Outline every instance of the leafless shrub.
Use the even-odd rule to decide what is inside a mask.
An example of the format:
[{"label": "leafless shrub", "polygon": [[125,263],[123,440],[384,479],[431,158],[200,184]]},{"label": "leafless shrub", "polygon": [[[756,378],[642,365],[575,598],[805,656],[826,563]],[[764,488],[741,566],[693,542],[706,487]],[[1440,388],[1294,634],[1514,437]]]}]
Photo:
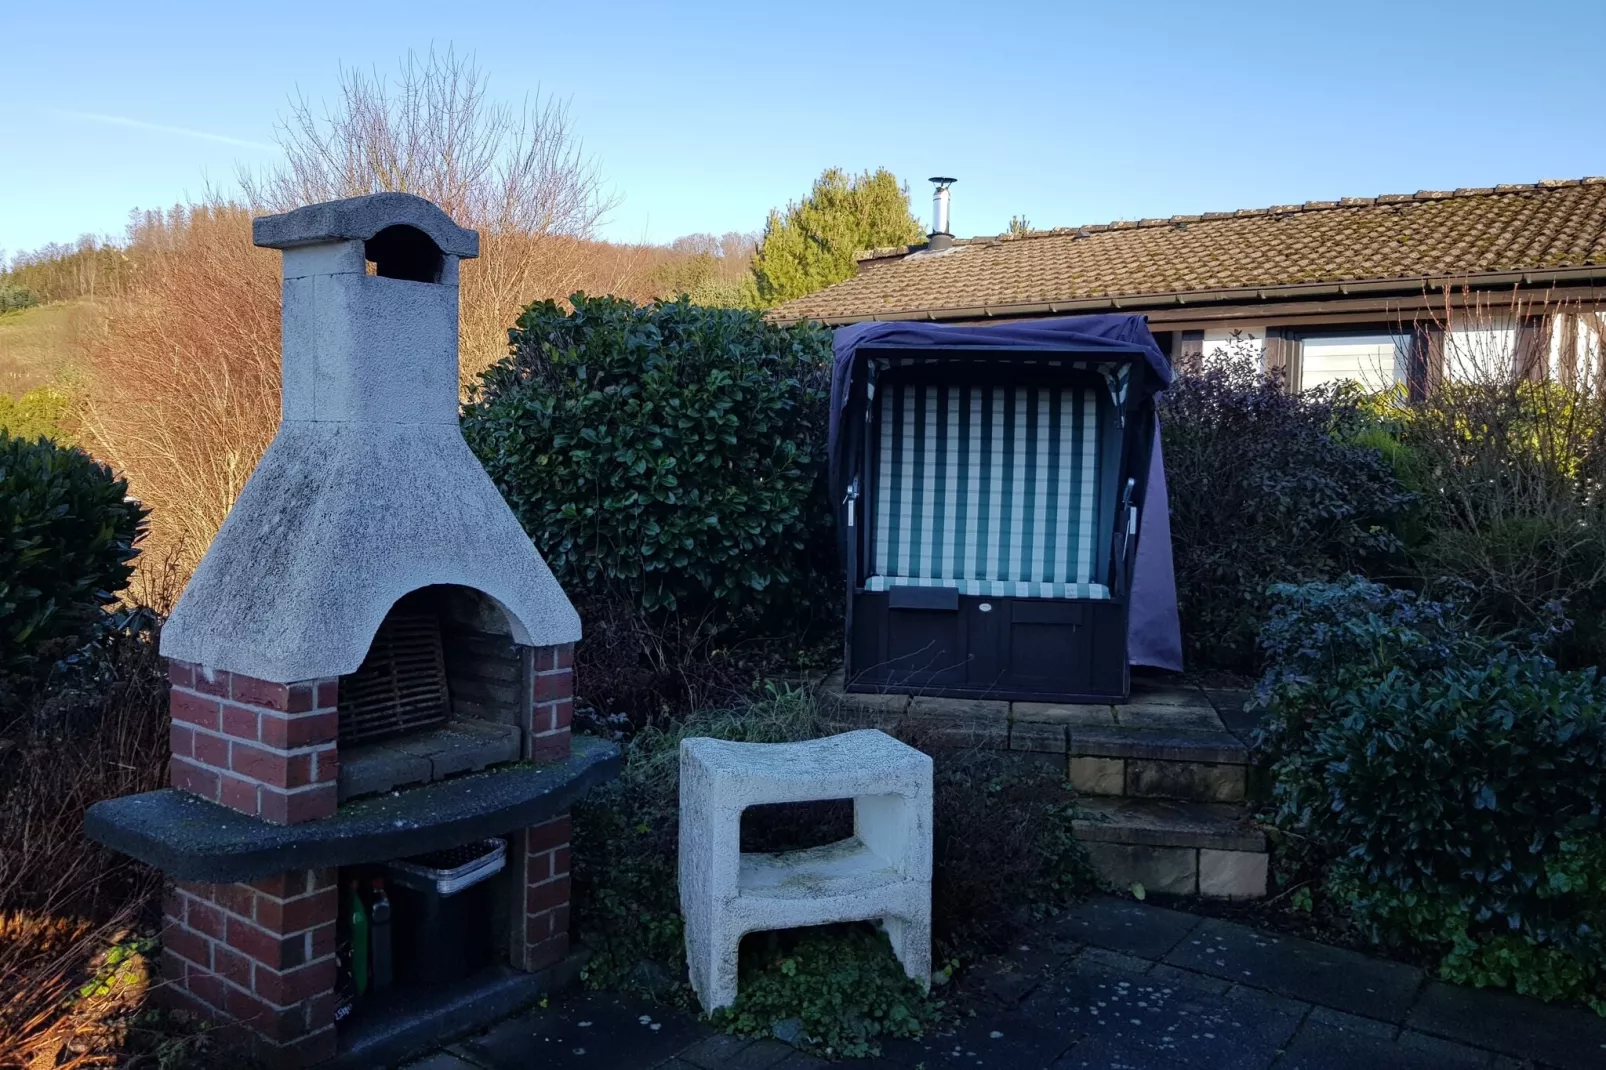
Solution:
[{"label": "leafless shrub", "polygon": [[462,371],[468,379],[504,353],[507,329],[521,306],[538,294],[563,293],[584,263],[584,243],[613,202],[603,189],[595,161],[582,148],[566,102],[538,95],[519,106],[494,101],[488,94],[488,75],[473,59],[448,50],[408,54],[393,77],[351,69],[341,72],[338,101],[321,111],[303,96],[295,97],[277,138],[287,157],[283,167],[264,176],[241,175],[246,198],[253,207],[281,212],[305,204],[384,191],[412,192],[435,201],[461,224],[481,231],[481,256],[462,269]]},{"label": "leafless shrub", "polygon": [[105,918],[115,907],[148,891],[151,873],[143,867],[88,840],[83,833],[83,812],[96,801],[151,790],[165,783],[168,753],[167,688],[154,634],[141,632],[111,638],[100,653],[95,679],[62,683],[36,708],[12,711],[0,727],[0,912],[22,910]]},{"label": "leafless shrub", "polygon": [[674,289],[683,265],[705,255],[722,272],[745,256],[741,236],[690,239],[697,249],[604,243],[590,237],[610,201],[578,139],[565,103],[544,97],[517,107],[492,101],[482,69],[449,51],[406,58],[394,79],[353,70],[342,74],[340,98],[325,112],[302,97],[293,101],[280,133],[287,163],[274,173],[242,176],[245,204],[219,199],[140,217],[120,253],[133,266],[130,279],[83,343],[87,355],[82,437],[87,447],[129,476],[132,492],[153,508],[149,559],[176,559],[186,573],[204,552],[275,431],[279,403],[278,256],[251,245],[250,216],[318,201],[385,190],[403,190],[429,197],[482,236],[482,254],[462,272],[460,365],[465,383],[505,352],[507,332],[523,305],[580,291],[646,300]]},{"label": "leafless shrub", "polygon": [[0,723],[0,1067],[75,1067],[115,1064],[149,980],[141,934],[150,931],[161,875],[87,839],[83,831],[85,809],[99,800],[156,789],[165,782],[167,758],[167,691],[153,629],[136,629],[109,635],[96,652],[95,665],[79,680],[65,680],[34,708],[7,711]]},{"label": "leafless shrub", "polygon": [[1542,631],[1560,610],[1573,620],[1573,631],[1561,641],[1563,660],[1596,664],[1606,653],[1606,632],[1599,620],[1606,604],[1606,400],[1601,381],[1602,317],[1575,304],[1511,307],[1500,301],[1480,301],[1444,310],[1438,325],[1444,333],[1442,369],[1426,398],[1401,416],[1396,466],[1421,499],[1420,529],[1410,551],[1414,567],[1428,589],[1471,598],[1477,611],[1498,625]]},{"label": "leafless shrub", "polygon": [[144,561],[164,559],[176,553],[191,566],[209,543],[273,435],[278,419],[279,363],[279,280],[276,254],[251,246],[249,213],[239,205],[218,203],[147,214],[132,229],[130,248],[140,265],[137,282],[88,341],[88,377],[82,435],[90,449],[129,476],[132,492],[153,509],[152,533]]}]

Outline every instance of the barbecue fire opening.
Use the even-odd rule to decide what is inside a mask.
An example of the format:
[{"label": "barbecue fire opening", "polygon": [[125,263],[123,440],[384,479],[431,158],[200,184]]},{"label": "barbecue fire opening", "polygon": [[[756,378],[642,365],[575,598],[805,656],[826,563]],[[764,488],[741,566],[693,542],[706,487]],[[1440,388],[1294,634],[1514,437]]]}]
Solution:
[{"label": "barbecue fire opening", "polygon": [[340,678],[338,715],[341,752],[341,798],[349,798],[482,769],[521,758],[524,743],[519,726],[530,689],[526,650],[515,644],[507,615],[493,599],[467,587],[434,584],[409,593],[394,604],[378,628],[363,662],[356,671]]}]

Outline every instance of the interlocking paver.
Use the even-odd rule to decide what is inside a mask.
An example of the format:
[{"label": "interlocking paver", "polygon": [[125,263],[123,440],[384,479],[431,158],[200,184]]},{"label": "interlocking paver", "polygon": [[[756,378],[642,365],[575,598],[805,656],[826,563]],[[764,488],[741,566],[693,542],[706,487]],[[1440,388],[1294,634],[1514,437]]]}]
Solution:
[{"label": "interlocking paver", "polygon": [[1369,957],[1359,953],[1208,918],[1164,958],[1165,962],[1241,984],[1269,990],[1286,996],[1372,1018],[1396,1022],[1403,1021],[1423,980],[1420,969]]},{"label": "interlocking paver", "polygon": [[1429,985],[1405,1023],[1410,1029],[1517,1057],[1533,1059],[1568,1070],[1599,1070],[1606,1065],[1606,1019],[1582,1009],[1542,1004],[1510,993],[1475,989],[1435,982]]},{"label": "interlocking paver", "polygon": [[723,1033],[710,1036],[694,1044],[679,1054],[680,1059],[702,1070],[770,1070],[795,1050],[778,1042],[735,1037]]},{"label": "interlocking paver", "polygon": [[1055,929],[1066,937],[1091,945],[1147,958],[1160,959],[1201,923],[1197,916],[1125,900],[1099,897],[1073,907],[1056,921]]},{"label": "interlocking paver", "polygon": [[548,1008],[535,1009],[508,1020],[461,1045],[471,1059],[495,1070],[525,1070],[534,1065],[550,1070],[574,1067],[644,1070],[656,1067],[709,1032],[688,1014],[641,1001],[593,993],[553,1001]]},{"label": "interlocking paver", "polygon": [[[1081,904],[1056,922],[1024,938],[1007,956],[971,971],[949,999],[973,1016],[919,1041],[887,1040],[878,1058],[834,1065],[773,1040],[747,1040],[714,1033],[689,1014],[636,1000],[594,993],[562,996],[411,1066],[407,1070],[523,1070],[531,1066],[620,1070],[818,1070],[845,1065],[861,1070],[972,1068],[1080,1070],[1396,1070],[1530,1070],[1533,1063],[1565,1070],[1606,1067],[1606,1020],[1580,1009],[1548,1006],[1510,994],[1421,983],[1418,970],[1347,951],[1145,904],[1106,898]],[[976,998],[993,984],[1004,1005]]]},{"label": "interlocking paver", "polygon": [[445,1051],[440,1051],[415,1062],[407,1064],[405,1070],[479,1070],[473,1064]]},{"label": "interlocking paver", "polygon": [[1144,973],[1124,972],[1098,964],[1085,969],[1079,956],[1040,987],[1021,1007],[1033,1021],[1054,1025],[1067,1034],[1084,1036],[1056,1066],[1111,1065],[1109,1060],[1134,1066],[1181,1066],[1212,1070],[1248,1070],[1268,1066],[1309,1010],[1309,1006],[1255,990],[1236,988],[1223,995],[1215,987],[1155,978]]},{"label": "interlocking paver", "polygon": [[1056,1026],[1040,1023],[1025,1015],[1007,1014],[965,1021],[953,1032],[931,1034],[919,1041],[893,1041],[883,1044],[882,1067],[923,1067],[929,1070],[946,1067],[989,1068],[1008,1070],[1049,1066],[1076,1038]]},{"label": "interlocking paver", "polygon": [[[1353,1070],[1357,1067],[1385,1067],[1391,1070],[1484,1070],[1491,1056],[1487,1052],[1416,1034],[1396,1040],[1393,1027],[1367,1019],[1345,1016],[1351,1020],[1347,1027],[1330,1016],[1320,1021],[1308,1020],[1290,1043],[1282,1060],[1276,1064],[1276,1070]],[[1382,1034],[1374,1027],[1386,1026]]]}]

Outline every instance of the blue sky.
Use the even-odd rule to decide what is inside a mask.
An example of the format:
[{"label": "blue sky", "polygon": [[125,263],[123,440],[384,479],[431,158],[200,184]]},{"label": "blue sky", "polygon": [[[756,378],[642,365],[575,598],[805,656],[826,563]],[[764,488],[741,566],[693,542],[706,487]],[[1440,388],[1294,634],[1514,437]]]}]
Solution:
[{"label": "blue sky", "polygon": [[538,90],[569,98],[578,128],[620,203],[603,229],[610,239],[664,241],[691,231],[758,230],[768,209],[800,195],[823,167],[888,167],[912,185],[917,214],[929,218],[928,174],[955,174],[953,230],[960,235],[999,233],[1016,213],[1043,227],[1381,193],[1606,174],[1606,3],[1142,3],[762,3],[379,3],[50,3],[9,0],[0,12],[0,70],[6,101],[0,126],[0,248],[12,252],[85,233],[120,233],[131,209],[163,206],[233,183],[237,164],[270,165],[275,121],[291,92],[329,97],[341,64],[390,69],[407,50],[452,44],[488,69],[493,94],[516,99]]}]

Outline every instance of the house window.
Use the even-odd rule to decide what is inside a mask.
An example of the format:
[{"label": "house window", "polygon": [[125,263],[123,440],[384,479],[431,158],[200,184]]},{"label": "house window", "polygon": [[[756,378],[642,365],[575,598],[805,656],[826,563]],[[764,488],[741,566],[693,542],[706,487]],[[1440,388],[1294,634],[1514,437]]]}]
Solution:
[{"label": "house window", "polygon": [[1301,339],[1299,389],[1307,390],[1320,385],[1346,380],[1355,381],[1371,392],[1389,389],[1406,382],[1412,340],[1408,334],[1374,333],[1318,336],[1307,336]]}]

